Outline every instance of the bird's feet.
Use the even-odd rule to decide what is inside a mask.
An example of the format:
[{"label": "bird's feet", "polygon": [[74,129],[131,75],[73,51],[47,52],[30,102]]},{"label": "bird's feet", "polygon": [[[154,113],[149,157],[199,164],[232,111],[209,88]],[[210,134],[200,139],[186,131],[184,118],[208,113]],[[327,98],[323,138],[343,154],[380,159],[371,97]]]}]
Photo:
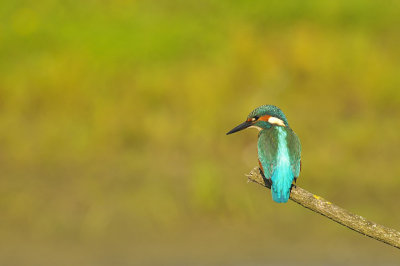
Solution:
[{"label": "bird's feet", "polygon": [[265,176],[262,170],[261,169],[260,167],[259,169],[260,173],[263,178],[264,183],[267,188],[271,188],[272,184],[270,179],[265,178]]}]

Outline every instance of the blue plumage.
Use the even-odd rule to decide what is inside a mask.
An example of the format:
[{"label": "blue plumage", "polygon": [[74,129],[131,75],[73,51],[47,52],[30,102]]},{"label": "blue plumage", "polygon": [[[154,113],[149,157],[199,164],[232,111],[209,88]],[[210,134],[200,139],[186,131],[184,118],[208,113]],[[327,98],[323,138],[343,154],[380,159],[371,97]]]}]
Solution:
[{"label": "blue plumage", "polygon": [[271,184],[271,190],[272,198],[275,202],[284,203],[288,201],[293,180],[299,176],[300,171],[301,149],[301,145],[297,136],[290,127],[284,114],[277,106],[266,105],[258,108],[251,112],[246,121],[227,133],[230,134],[248,127],[254,127],[259,130],[258,141],[258,156],[260,164],[260,168],[264,176]]},{"label": "blue plumage", "polygon": [[290,158],[286,139],[287,133],[280,127],[275,128],[278,132],[278,148],[275,168],[271,177],[272,184],[271,191],[273,200],[277,202],[282,203],[287,202],[289,198],[290,190],[294,177],[293,172],[291,168]]}]

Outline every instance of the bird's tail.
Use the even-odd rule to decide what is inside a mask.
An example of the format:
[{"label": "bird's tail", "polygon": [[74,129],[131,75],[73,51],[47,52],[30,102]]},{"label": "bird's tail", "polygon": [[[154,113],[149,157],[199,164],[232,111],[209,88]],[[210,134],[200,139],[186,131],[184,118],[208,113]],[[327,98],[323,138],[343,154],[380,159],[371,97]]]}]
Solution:
[{"label": "bird's tail", "polygon": [[272,186],[271,188],[272,198],[275,202],[280,203],[286,203],[288,200],[290,195],[290,191],[294,177],[292,171],[290,167],[280,167],[275,170],[275,171],[271,179],[272,179]]}]

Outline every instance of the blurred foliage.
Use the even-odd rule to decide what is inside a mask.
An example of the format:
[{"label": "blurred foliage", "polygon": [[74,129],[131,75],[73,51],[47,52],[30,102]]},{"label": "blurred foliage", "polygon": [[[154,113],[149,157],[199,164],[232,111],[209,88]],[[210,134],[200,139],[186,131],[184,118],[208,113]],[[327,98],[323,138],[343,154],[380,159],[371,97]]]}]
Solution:
[{"label": "blurred foliage", "polygon": [[[94,243],[120,243],[119,252],[125,254],[122,246],[131,246],[145,259],[185,263],[198,259],[206,263],[205,258],[188,250],[198,250],[199,254],[213,254],[224,264],[240,255],[232,251],[244,249],[239,243],[277,251],[276,241],[292,250],[312,244],[320,246],[329,238],[333,248],[352,241],[365,248],[348,254],[341,250],[342,258],[330,257],[334,262],[349,261],[368,249],[380,249],[381,259],[397,260],[390,250],[336,226],[292,204],[280,205],[272,203],[269,192],[247,184],[244,174],[257,164],[256,131],[226,137],[224,133],[242,121],[252,109],[262,104],[273,104],[282,107],[303,145],[303,168],[299,180],[300,185],[370,219],[399,229],[400,215],[397,208],[400,168],[400,122],[400,3],[396,1],[199,1],[65,1],[43,0],[39,2],[25,1],[3,1],[0,5],[0,160],[2,172],[0,183],[0,230],[5,247],[15,242],[15,254],[39,244],[45,247],[71,243],[93,248]],[[177,259],[179,252],[173,246],[186,247],[187,261]],[[240,257],[239,264],[265,258],[256,251],[257,257]],[[324,256],[308,257],[304,252],[302,263],[317,261]],[[148,256],[154,246],[160,248],[157,255]],[[64,255],[53,252],[55,259]],[[225,245],[233,254],[222,250]],[[104,265],[114,264],[104,259]]]}]

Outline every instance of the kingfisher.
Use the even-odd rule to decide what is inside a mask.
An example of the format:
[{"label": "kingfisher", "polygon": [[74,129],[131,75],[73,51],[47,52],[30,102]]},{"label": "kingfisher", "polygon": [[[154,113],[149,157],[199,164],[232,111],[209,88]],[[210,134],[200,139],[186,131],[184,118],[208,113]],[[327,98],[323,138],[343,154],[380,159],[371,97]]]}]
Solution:
[{"label": "kingfisher", "polygon": [[267,186],[271,188],[272,199],[278,203],[286,203],[289,198],[292,186],[299,176],[301,167],[301,144],[299,138],[290,127],[286,117],[280,108],[272,105],[263,105],[253,110],[248,116],[245,122],[237,126],[227,133],[227,135],[240,131],[247,128],[255,128],[259,130],[258,137],[258,159],[260,171]]}]

